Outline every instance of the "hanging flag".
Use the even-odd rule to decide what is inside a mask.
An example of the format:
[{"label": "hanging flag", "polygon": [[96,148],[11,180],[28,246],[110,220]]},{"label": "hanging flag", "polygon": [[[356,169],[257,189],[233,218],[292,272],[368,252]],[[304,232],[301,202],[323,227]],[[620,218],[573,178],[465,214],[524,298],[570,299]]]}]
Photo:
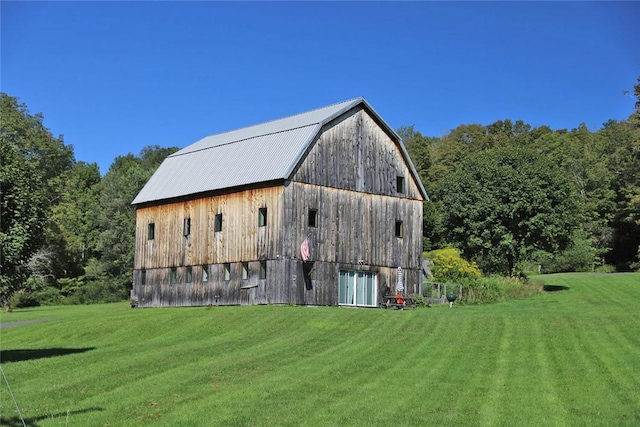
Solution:
[{"label": "hanging flag", "polygon": [[300,250],[302,260],[306,262],[309,259],[310,255],[309,247],[308,238],[305,237],[305,238],[301,245]]}]

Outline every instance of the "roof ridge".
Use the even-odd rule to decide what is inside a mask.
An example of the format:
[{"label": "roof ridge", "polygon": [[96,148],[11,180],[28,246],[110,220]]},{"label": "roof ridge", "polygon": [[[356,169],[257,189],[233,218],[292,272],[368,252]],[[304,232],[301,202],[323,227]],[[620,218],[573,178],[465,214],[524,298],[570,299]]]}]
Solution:
[{"label": "roof ridge", "polygon": [[[285,116],[257,123],[250,125],[232,129],[225,131],[212,134],[206,136],[202,139],[210,137],[224,134],[241,130],[259,126],[278,121],[306,114],[322,109],[331,107],[340,104],[351,102],[358,100],[364,100],[363,96],[358,96],[353,98],[338,102],[333,103],[328,105],[312,109],[303,112],[292,114]],[[290,130],[289,128],[284,130]]]},{"label": "roof ridge", "polygon": [[[235,140],[221,144],[217,145],[209,146],[194,150],[183,153],[180,153],[180,150],[166,157],[176,157],[190,154],[207,150],[221,147],[235,144],[241,142],[266,136],[273,135],[307,127],[317,125],[317,123],[311,123],[306,125],[294,127],[277,131],[266,133],[240,139]],[[213,136],[220,134],[210,135]]]}]

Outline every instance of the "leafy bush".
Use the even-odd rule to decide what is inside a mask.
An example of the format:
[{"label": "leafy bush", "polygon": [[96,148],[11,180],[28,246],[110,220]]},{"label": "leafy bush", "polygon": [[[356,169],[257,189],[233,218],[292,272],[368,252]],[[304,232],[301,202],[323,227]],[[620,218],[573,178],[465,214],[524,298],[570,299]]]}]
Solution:
[{"label": "leafy bush", "polygon": [[12,299],[11,304],[12,307],[20,308],[40,306],[47,306],[65,304],[65,299],[58,289],[49,286],[33,291],[21,291],[16,293]]},{"label": "leafy bush", "polygon": [[462,294],[459,299],[462,304],[475,304],[496,302],[519,298],[536,294],[541,291],[541,285],[536,283],[513,277],[489,276],[465,281]]},{"label": "leafy bush", "polygon": [[414,301],[417,307],[421,307],[426,306],[424,297],[421,295],[417,295],[414,297]]},{"label": "leafy bush", "polygon": [[40,305],[38,301],[35,297],[33,293],[31,292],[17,291],[12,297],[10,303],[10,307],[22,308],[39,306]]},{"label": "leafy bush", "polygon": [[616,267],[612,265],[604,264],[606,265],[601,265],[595,268],[594,272],[599,273],[611,273],[616,272]]},{"label": "leafy bush", "polygon": [[63,304],[68,303],[64,297],[61,293],[59,289],[50,286],[33,293],[37,299],[42,306],[50,306]]},{"label": "leafy bush", "polygon": [[103,280],[101,281],[91,281],[77,289],[75,293],[69,297],[70,302],[74,304],[89,304],[115,302],[126,300],[128,295],[120,283],[114,280]]},{"label": "leafy bush", "polygon": [[596,265],[600,262],[596,250],[588,239],[584,238],[574,238],[572,245],[565,250],[554,256],[550,256],[548,260],[541,261],[543,273],[570,272],[583,272],[592,271]]},{"label": "leafy bush", "polygon": [[638,246],[636,258],[636,261],[630,264],[630,269],[633,271],[639,271],[640,273],[640,246]]},{"label": "leafy bush", "polygon": [[476,279],[481,277],[481,272],[475,263],[471,263],[463,259],[457,249],[453,248],[446,248],[432,251],[425,254],[424,257],[433,260],[432,272],[434,280],[440,282],[460,283],[466,279]]},{"label": "leafy bush", "polygon": [[[479,269],[475,263],[471,263],[461,258],[459,250],[452,248],[446,248],[425,253],[424,257],[433,261],[431,268],[434,280],[445,285],[440,291],[443,296],[446,288],[456,294],[458,298],[455,302],[463,304],[476,304],[496,302],[532,295],[541,291],[541,285],[529,281],[524,277],[507,277],[497,276],[483,277]],[[437,297],[432,286],[424,286],[424,297]]]},{"label": "leafy bush", "polygon": [[83,277],[78,277],[74,278],[61,278],[57,280],[58,287],[63,295],[67,296],[71,295],[77,291],[83,284]]}]

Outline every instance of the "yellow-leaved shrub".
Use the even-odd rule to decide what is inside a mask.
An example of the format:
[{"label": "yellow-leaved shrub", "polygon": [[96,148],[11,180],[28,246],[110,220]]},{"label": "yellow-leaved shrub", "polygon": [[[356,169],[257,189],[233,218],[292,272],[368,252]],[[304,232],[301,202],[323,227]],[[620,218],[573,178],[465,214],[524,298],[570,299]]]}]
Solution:
[{"label": "yellow-leaved shrub", "polygon": [[424,254],[424,257],[433,261],[433,265],[431,268],[435,281],[455,283],[472,279],[476,279],[482,276],[481,272],[475,263],[469,262],[462,258],[459,250],[452,248],[445,248],[432,251]]}]

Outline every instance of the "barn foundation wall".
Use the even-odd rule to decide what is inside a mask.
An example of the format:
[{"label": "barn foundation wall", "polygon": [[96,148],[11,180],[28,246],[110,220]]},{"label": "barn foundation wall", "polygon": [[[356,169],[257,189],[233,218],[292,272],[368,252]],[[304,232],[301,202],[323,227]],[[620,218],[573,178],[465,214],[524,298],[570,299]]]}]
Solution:
[{"label": "barn foundation wall", "polygon": [[[229,280],[225,280],[225,264],[208,266],[209,276],[203,282],[202,265],[192,270],[191,282],[186,282],[186,268],[178,268],[176,282],[172,283],[172,268],[162,268],[134,271],[134,283],[132,295],[139,307],[162,307],[224,305],[296,304],[301,305],[321,305],[328,306],[339,305],[338,297],[339,271],[355,271],[375,273],[377,288],[377,301],[381,301],[384,295],[395,293],[398,273],[396,268],[325,262],[304,262],[298,259],[266,261],[266,278],[260,278],[260,262],[250,262],[247,278],[242,280],[242,265],[238,263],[231,264]],[[422,274],[419,269],[403,268],[405,295],[419,294],[421,287]]]}]

